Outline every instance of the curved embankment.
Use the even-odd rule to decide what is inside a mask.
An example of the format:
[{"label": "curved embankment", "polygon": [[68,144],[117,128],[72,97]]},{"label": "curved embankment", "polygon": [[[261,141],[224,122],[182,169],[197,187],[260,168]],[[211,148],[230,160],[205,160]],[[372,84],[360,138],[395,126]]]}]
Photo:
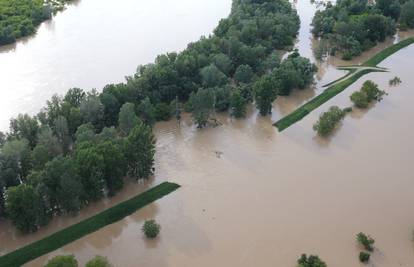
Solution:
[{"label": "curved embankment", "polygon": [[60,248],[82,237],[98,230],[108,225],[119,221],[135,212],[139,209],[157,200],[174,191],[180,187],[179,185],[174,183],[165,182],[147,191],[119,204],[78,223],[57,232],[47,237],[0,257],[0,267],[18,267],[36,258]]},{"label": "curved embankment", "polygon": [[342,67],[339,69],[345,69],[350,71],[348,74],[341,78],[328,84],[328,88],[320,94],[291,113],[278,121],[274,124],[280,132],[302,119],[315,109],[317,108],[344,90],[364,75],[373,72],[385,72],[385,69],[377,67],[378,64],[388,57],[401,49],[406,47],[414,43],[414,37],[410,37],[381,51],[359,66],[354,66]]}]

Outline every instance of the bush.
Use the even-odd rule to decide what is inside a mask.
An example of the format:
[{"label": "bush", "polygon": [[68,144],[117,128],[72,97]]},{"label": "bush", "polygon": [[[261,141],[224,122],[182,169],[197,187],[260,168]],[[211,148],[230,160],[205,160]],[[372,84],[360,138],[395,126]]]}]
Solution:
[{"label": "bush", "polygon": [[368,251],[373,251],[373,245],[375,242],[375,240],[369,236],[361,232],[357,236],[357,241]]},{"label": "bush", "polygon": [[171,105],[169,105],[165,103],[158,103],[155,107],[155,116],[157,121],[168,121],[171,117],[173,112],[172,109]]},{"label": "bush", "polygon": [[327,267],[326,263],[321,260],[318,256],[310,255],[308,258],[306,254],[302,254],[302,255],[298,261],[298,267]]},{"label": "bush", "polygon": [[143,233],[145,234],[147,238],[155,238],[159,234],[161,226],[158,224],[157,224],[155,220],[146,220],[142,228]]},{"label": "bush", "polygon": [[350,97],[351,101],[353,102],[356,107],[361,108],[363,109],[368,107],[369,104],[367,95],[363,92],[359,91],[355,91]]},{"label": "bush", "polygon": [[50,260],[48,262],[44,267],[78,267],[78,263],[74,256],[72,255],[67,255],[65,256],[56,256]]},{"label": "bush", "polygon": [[354,92],[351,96],[350,98],[353,103],[359,108],[367,108],[370,102],[375,101],[373,100],[380,101],[381,101],[383,96],[385,93],[385,91],[379,90],[378,85],[371,81],[366,81],[363,85],[360,91]]},{"label": "bush", "polygon": [[360,252],[359,257],[360,262],[366,263],[368,262],[370,258],[370,254],[366,252]]},{"label": "bush", "polygon": [[107,259],[107,258],[100,256],[96,256],[91,260],[86,263],[85,267],[112,267],[112,266]]},{"label": "bush", "polygon": [[329,111],[323,113],[320,117],[318,121],[314,124],[313,128],[320,136],[325,137],[329,135],[335,128],[339,121],[341,121],[344,117],[346,112],[338,107],[337,106],[334,106],[330,107]]}]

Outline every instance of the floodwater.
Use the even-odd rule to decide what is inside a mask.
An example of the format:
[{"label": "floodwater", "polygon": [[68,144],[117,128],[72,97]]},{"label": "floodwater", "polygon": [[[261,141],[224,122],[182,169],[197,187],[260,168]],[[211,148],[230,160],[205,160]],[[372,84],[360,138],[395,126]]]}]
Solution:
[{"label": "floodwater", "polygon": [[[414,227],[414,215],[412,211],[414,180],[412,125],[414,119],[413,90],[412,59],[414,55],[414,45],[400,51],[379,65],[389,69],[390,73],[373,73],[365,76],[342,93],[281,134],[272,126],[273,122],[322,90],[322,85],[341,76],[342,72],[335,71],[331,64],[343,65],[342,61],[330,59],[327,63],[321,64],[318,80],[314,87],[277,100],[271,117],[261,118],[252,107],[244,120],[232,120],[225,114],[217,115],[223,126],[198,130],[192,125],[190,117],[186,115],[180,128],[174,120],[157,124],[154,130],[157,137],[156,171],[154,179],[144,185],[130,184],[125,192],[112,201],[108,199],[106,204],[110,205],[139,191],[166,180],[179,183],[182,188],[119,222],[106,227],[25,265],[38,267],[57,254],[74,254],[82,265],[96,254],[106,256],[117,267],[213,266],[280,266],[295,267],[297,258],[303,253],[317,254],[332,267],[364,266],[358,262],[358,255],[362,248],[355,241],[356,234],[364,231],[377,240],[369,266],[383,267],[414,266],[414,249],[412,238]],[[383,100],[364,111],[356,110],[349,114],[331,139],[319,139],[311,128],[318,116],[332,105],[346,107],[351,105],[349,95],[368,79],[373,80],[389,94]],[[9,226],[3,224],[1,242],[3,251],[12,249],[61,228],[68,221],[58,218],[49,227],[30,237],[15,236]],[[154,240],[146,240],[140,231],[143,221],[154,217],[162,226],[160,237]],[[296,3],[299,13],[311,16],[312,12],[307,1],[300,1]],[[104,204],[95,204],[79,216],[87,216],[103,208]],[[398,75],[403,83],[396,87],[389,87],[388,80]],[[351,63],[364,61],[373,52],[371,51]]]},{"label": "floodwater", "polygon": [[181,0],[177,1],[165,0],[124,0],[120,1],[100,0],[77,0],[63,12],[58,13],[52,20],[42,24],[35,35],[20,41],[13,45],[0,47],[0,130],[7,130],[10,118],[22,113],[36,114],[45,103],[54,94],[64,94],[69,88],[78,87],[89,90],[93,88],[101,89],[105,84],[123,82],[125,76],[133,74],[138,65],[152,62],[158,54],[184,49],[189,42],[198,40],[200,36],[210,34],[219,20],[229,14],[232,0]]}]

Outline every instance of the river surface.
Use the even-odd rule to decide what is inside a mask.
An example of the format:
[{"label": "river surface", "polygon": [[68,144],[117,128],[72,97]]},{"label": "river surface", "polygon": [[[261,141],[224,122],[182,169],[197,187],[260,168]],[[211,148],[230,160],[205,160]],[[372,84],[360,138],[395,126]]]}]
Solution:
[{"label": "river surface", "polygon": [[[403,49],[379,65],[389,69],[389,73],[373,73],[365,76],[340,94],[282,133],[278,133],[272,123],[321,91],[323,85],[344,74],[333,66],[362,62],[375,52],[391,44],[396,40],[391,39],[351,62],[332,59],[319,65],[316,85],[275,101],[272,117],[261,118],[251,106],[246,119],[232,120],[225,114],[219,114],[218,119],[224,124],[220,127],[197,130],[187,114],[180,127],[173,121],[156,124],[154,131],[157,137],[156,170],[154,178],[145,184],[129,183],[125,190],[115,198],[91,205],[77,217],[56,219],[47,227],[32,235],[22,237],[6,222],[1,223],[0,249],[3,254],[82,219],[165,180],[176,182],[183,186],[179,190],[148,206],[119,222],[106,227],[25,265],[39,267],[53,256],[60,254],[74,254],[82,265],[96,254],[106,256],[117,267],[241,266],[246,267],[296,266],[296,259],[303,253],[317,254],[331,267],[364,266],[357,260],[361,249],[355,241],[357,232],[366,232],[376,239],[375,246],[369,266],[383,267],[414,266],[414,249],[412,238],[414,227],[414,214],[411,207],[414,202],[414,167],[412,163],[414,106],[412,63],[414,56],[414,46]],[[331,138],[319,139],[311,128],[318,116],[332,105],[346,107],[352,105],[348,97],[368,79],[372,79],[389,94],[383,100],[364,111],[356,110],[349,114]],[[143,221],[154,217],[162,226],[160,237],[154,240],[146,240],[140,231]],[[310,50],[314,43],[309,34],[309,25],[303,22],[297,46],[303,55],[312,57]],[[315,9],[308,1],[298,1],[296,5],[302,21],[310,21]],[[404,83],[396,87],[389,87],[388,80],[398,75]]]}]

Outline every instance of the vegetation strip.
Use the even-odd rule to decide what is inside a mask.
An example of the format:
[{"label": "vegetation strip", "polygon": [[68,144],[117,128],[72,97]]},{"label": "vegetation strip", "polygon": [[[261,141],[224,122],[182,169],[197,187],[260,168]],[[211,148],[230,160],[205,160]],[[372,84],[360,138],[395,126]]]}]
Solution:
[{"label": "vegetation strip", "polygon": [[[306,116],[312,111],[320,106],[344,90],[356,81],[361,77],[371,72],[377,72],[381,70],[368,69],[364,69],[360,71],[357,71],[346,79],[338,83],[335,83],[320,94],[291,113],[278,121],[274,124],[280,132],[284,130],[302,119]],[[413,43],[414,43],[414,37],[411,37],[383,50],[365,62],[360,67],[374,67],[388,57],[401,49],[406,47]],[[348,76],[349,74],[345,75]]]},{"label": "vegetation strip", "polygon": [[147,191],[102,212],[92,217],[57,232],[45,238],[0,257],[0,267],[17,267],[45,254],[49,253],[84,236],[94,232],[110,224],[112,224],[132,214],[141,208],[174,191],[180,187],[178,184],[167,182],[165,182]]}]

